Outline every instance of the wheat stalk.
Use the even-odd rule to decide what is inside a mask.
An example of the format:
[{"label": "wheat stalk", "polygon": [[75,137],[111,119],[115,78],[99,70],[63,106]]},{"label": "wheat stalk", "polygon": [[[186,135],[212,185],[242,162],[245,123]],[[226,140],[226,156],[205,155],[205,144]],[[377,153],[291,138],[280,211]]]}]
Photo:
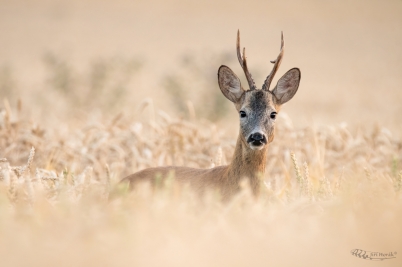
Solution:
[{"label": "wheat stalk", "polygon": [[300,188],[300,194],[302,194],[304,186],[303,178],[295,155],[292,151],[291,153],[291,157],[293,164],[297,180],[298,183]]}]

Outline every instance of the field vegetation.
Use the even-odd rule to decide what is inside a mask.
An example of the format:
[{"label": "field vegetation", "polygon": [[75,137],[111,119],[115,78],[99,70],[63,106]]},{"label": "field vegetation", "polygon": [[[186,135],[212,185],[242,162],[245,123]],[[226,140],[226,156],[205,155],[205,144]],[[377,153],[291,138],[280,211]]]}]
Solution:
[{"label": "field vegetation", "polygon": [[[236,139],[225,137],[225,130],[209,120],[195,118],[192,104],[188,104],[185,116],[177,117],[156,109],[150,99],[145,99],[134,114],[101,115],[88,112],[85,119],[77,121],[74,116],[54,127],[31,120],[27,114],[32,107],[18,100],[11,102],[4,98],[0,118],[1,149],[0,226],[3,266],[39,265],[80,266],[94,265],[109,266],[179,266],[233,266],[298,265],[299,261],[319,265],[321,261],[334,266],[351,263],[355,266],[367,264],[364,259],[353,257],[349,251],[356,248],[387,251],[400,249],[402,214],[402,142],[382,126],[353,130],[344,125],[296,128],[284,111],[278,120],[276,139],[270,146],[266,172],[260,196],[256,198],[251,194],[246,181],[241,192],[227,203],[222,203],[218,192],[211,191],[200,199],[192,193],[190,188],[182,188],[171,182],[162,183],[154,190],[144,183],[131,193],[116,185],[124,175],[152,166],[179,165],[205,168],[228,163],[231,159]],[[68,98],[53,79],[51,87],[65,105],[79,107],[81,99],[75,99],[79,89],[70,88]],[[95,95],[97,104],[110,99],[101,93]],[[178,102],[182,98],[175,93]]]},{"label": "field vegetation", "polygon": [[[401,78],[400,27],[402,5],[397,1],[390,1],[390,7],[379,1],[366,2],[354,1],[346,11],[334,1],[318,8],[315,0],[302,5],[309,18],[301,17],[297,3],[292,9],[273,0],[272,7],[285,11],[286,19],[273,14],[273,20],[289,29],[301,26],[290,34],[289,49],[278,77],[294,64],[302,69],[302,79],[298,94],[278,114],[275,139],[269,146],[266,171],[258,198],[253,196],[246,181],[242,185],[242,190],[229,201],[222,202],[219,192],[211,190],[201,197],[169,178],[152,189],[149,184],[141,184],[131,192],[118,184],[121,178],[147,167],[173,165],[207,168],[230,163],[235,145],[238,121],[234,107],[221,94],[216,79],[217,68],[222,64],[237,66],[234,43],[237,26],[230,25],[233,43],[214,42],[225,35],[211,29],[220,23],[214,20],[202,25],[216,36],[210,37],[202,30],[196,37],[231,49],[217,47],[212,51],[195,48],[196,52],[184,50],[187,41],[192,47],[197,41],[182,40],[187,28],[178,28],[180,15],[163,21],[166,10],[154,9],[153,17],[165,26],[163,33],[156,34],[158,28],[151,24],[145,27],[147,3],[135,5],[119,0],[124,8],[89,1],[53,4],[38,0],[38,5],[29,10],[10,3],[0,6],[0,28],[13,25],[0,39],[5,48],[0,51],[0,59],[7,58],[6,50],[14,56],[7,62],[0,60],[0,266],[324,266],[402,266],[402,135],[400,123]],[[127,34],[126,21],[146,39],[130,39],[130,45],[114,43],[117,47],[127,49],[134,43],[139,48],[150,46],[141,56],[121,54],[110,56],[103,49]],[[79,31],[77,44],[87,53],[95,49],[100,55],[89,59],[55,49],[50,39],[48,49],[41,46],[44,36],[54,36],[55,43],[65,38],[71,41],[67,47],[76,45],[74,24],[92,31]],[[269,70],[266,55],[276,55],[280,39],[263,43],[261,50],[274,48],[259,58],[255,50],[249,54],[248,62],[256,80],[261,82]],[[14,17],[37,23],[23,24],[32,28],[38,41],[16,42],[13,33],[24,33]],[[361,258],[351,253],[354,249],[393,254],[396,258],[379,261]],[[40,56],[33,61],[38,65],[19,68],[17,62],[24,62],[40,46]],[[95,29],[103,29],[111,35],[92,42],[78,41],[97,34]],[[225,19],[240,18],[244,11],[242,6],[221,14]],[[193,14],[195,21],[184,17],[190,26],[211,11],[200,8]],[[258,8],[255,16],[266,16],[266,9]],[[244,26],[253,29],[257,23],[249,20]],[[179,5],[182,10],[192,10],[192,4]],[[384,40],[373,35],[384,37],[389,47],[381,50]],[[174,48],[177,54],[173,61],[168,52]],[[244,82],[240,68],[232,67]],[[256,29],[253,36],[262,35],[263,29]],[[253,45],[253,38],[246,38],[248,47]],[[265,62],[261,69],[253,60]],[[45,16],[37,16],[42,5]],[[151,42],[157,34],[158,46]],[[55,28],[45,26],[54,21]],[[166,38],[174,41],[161,44]],[[325,22],[325,31],[319,27]]]}]

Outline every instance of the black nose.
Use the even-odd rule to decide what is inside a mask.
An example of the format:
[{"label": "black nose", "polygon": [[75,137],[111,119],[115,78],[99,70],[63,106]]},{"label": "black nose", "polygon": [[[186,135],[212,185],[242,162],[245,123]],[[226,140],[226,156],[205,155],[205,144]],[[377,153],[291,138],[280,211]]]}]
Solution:
[{"label": "black nose", "polygon": [[252,144],[258,146],[264,144],[268,143],[267,142],[265,135],[262,134],[257,132],[250,135],[247,141]]}]

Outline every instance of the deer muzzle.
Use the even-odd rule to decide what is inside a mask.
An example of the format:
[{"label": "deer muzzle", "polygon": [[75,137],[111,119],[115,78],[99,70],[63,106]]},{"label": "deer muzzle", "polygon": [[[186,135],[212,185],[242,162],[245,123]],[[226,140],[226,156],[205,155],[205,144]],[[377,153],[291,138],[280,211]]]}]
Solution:
[{"label": "deer muzzle", "polygon": [[263,146],[267,144],[267,139],[264,134],[257,132],[255,133],[254,133],[249,136],[247,141],[252,149],[257,150],[261,149]]}]

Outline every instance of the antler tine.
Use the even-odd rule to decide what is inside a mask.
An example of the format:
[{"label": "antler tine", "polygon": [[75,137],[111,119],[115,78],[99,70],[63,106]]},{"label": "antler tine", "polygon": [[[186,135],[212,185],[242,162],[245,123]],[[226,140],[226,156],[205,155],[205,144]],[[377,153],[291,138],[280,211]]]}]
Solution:
[{"label": "antler tine", "polygon": [[281,63],[283,57],[284,51],[284,43],[283,32],[281,32],[281,45],[280,52],[276,60],[270,62],[274,64],[273,69],[272,69],[270,74],[267,77],[262,87],[263,90],[269,90],[270,85]]},{"label": "antler tine", "polygon": [[238,29],[237,38],[236,48],[237,50],[237,56],[240,64],[244,72],[248,82],[250,89],[256,89],[256,87],[253,79],[251,75],[248,70],[246,59],[245,48],[243,48],[243,56],[241,55],[240,48],[240,33]]}]

